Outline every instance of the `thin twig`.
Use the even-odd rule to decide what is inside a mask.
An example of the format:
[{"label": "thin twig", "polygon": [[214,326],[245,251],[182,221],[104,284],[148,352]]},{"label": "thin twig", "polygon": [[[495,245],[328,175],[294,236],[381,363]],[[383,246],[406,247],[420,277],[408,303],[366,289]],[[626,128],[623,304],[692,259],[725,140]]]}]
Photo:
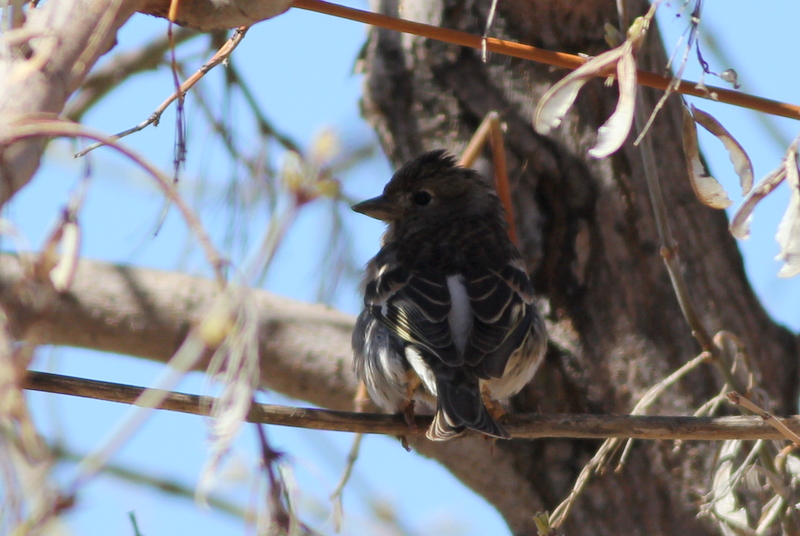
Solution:
[{"label": "thin twig", "polygon": [[[123,480],[127,483],[139,485],[166,493],[186,500],[194,501],[194,491],[193,486],[182,483],[178,481],[151,474],[147,474],[139,469],[117,464],[109,463],[101,470],[102,474]],[[243,520],[247,519],[248,514],[244,509],[234,503],[216,496],[207,497],[207,503],[212,509]],[[85,456],[71,451],[62,445],[58,444],[52,447],[53,455],[60,460],[68,462],[80,462]]]},{"label": "thin twig", "polygon": [[[163,62],[163,56],[169,48],[169,38],[164,34],[135,50],[121,52],[115,55],[88,76],[77,93],[70,101],[66,107],[63,115],[74,121],[79,121],[86,112],[95,104],[119,84],[133,75],[158,68]],[[174,43],[179,44],[202,34],[194,30],[186,28],[180,28],[174,32]]]},{"label": "thin twig", "polygon": [[[687,374],[703,363],[707,362],[710,358],[709,353],[703,352],[685,364],[665,378],[654,385],[644,394],[631,411],[631,415],[643,415],[649,408],[664,392],[667,389],[682,379]],[[626,460],[632,446],[632,440],[628,440],[621,455],[615,471],[620,471]]]},{"label": "thin twig", "polygon": [[346,462],[345,469],[336,487],[329,497],[333,506],[333,514],[334,522],[337,532],[341,529],[343,514],[343,501],[342,501],[344,489],[351,477],[356,462],[360,452],[360,448],[364,435],[358,432],[354,437]]},{"label": "thin twig", "polygon": [[177,206],[187,224],[195,235],[215,273],[217,284],[223,288],[225,284],[225,277],[223,271],[226,261],[217,251],[195,212],[188,206],[173,187],[171,180],[153,165],[136,153],[120,144],[115,139],[91,130],[78,124],[51,118],[43,117],[21,118],[9,131],[6,136],[0,137],[0,146],[9,144],[25,138],[42,137],[81,137],[94,140],[101,144],[110,146],[136,163],[155,179],[159,188],[166,197]]},{"label": "thin twig", "polygon": [[[608,437],[603,443],[589,462],[584,466],[567,498],[558,505],[549,518],[548,522],[552,527],[557,528],[562,525],[576,500],[585,488],[593,474],[605,465],[608,459],[619,446],[620,438],[612,438]],[[634,415],[643,413],[668,388],[708,359],[708,354],[704,352],[694,358],[653,386],[644,394],[631,411]],[[621,456],[617,471],[625,459],[631,443],[630,438]]]},{"label": "thin twig", "polygon": [[[336,487],[330,496],[333,508],[332,517],[336,532],[340,532],[343,516],[343,504],[342,499],[344,489],[351,477],[356,462],[360,453],[360,449],[364,434],[358,433],[354,435],[352,444],[346,460],[345,468]],[[370,398],[365,384],[363,381],[359,381],[354,398],[354,408],[357,413],[366,413]]]},{"label": "thin twig", "polygon": [[256,428],[262,459],[262,468],[266,476],[268,485],[266,501],[270,518],[270,525],[277,528],[277,534],[292,534],[290,530],[298,521],[293,511],[287,488],[281,473],[279,465],[284,456],[282,452],[278,451],[271,446],[267,438],[266,433],[262,425],[258,424]]},{"label": "thin twig", "polygon": [[465,149],[458,164],[464,167],[472,167],[487,141],[490,145],[494,170],[496,192],[505,209],[508,226],[508,234],[511,241],[518,245],[517,233],[508,177],[502,128],[499,115],[495,110],[486,115]]},{"label": "thin twig", "polygon": [[[458,31],[415,22],[329,3],[319,0],[295,0],[293,7],[335,16],[379,27],[425,37],[478,50],[483,48],[484,39],[480,36]],[[683,94],[730,104],[792,119],[800,119],[800,106],[758,97],[727,89],[709,86],[698,88],[696,82],[682,81],[677,85],[676,91]],[[587,59],[574,55],[549,51],[531,46],[495,38],[487,37],[485,41],[487,50],[506,55],[573,70],[585,63]],[[671,78],[645,71],[638,71],[637,78],[638,84],[662,90],[666,90],[672,82]],[[609,73],[603,72],[597,75],[604,78]]]},{"label": "thin twig", "polygon": [[782,436],[798,446],[800,446],[800,436],[787,427],[783,422],[770,413],[764,410],[747,398],[736,392],[727,393],[728,400],[732,403],[743,407],[757,415],[780,432]]},{"label": "thin twig", "polygon": [[[703,351],[708,352],[715,356],[719,354],[718,348],[713,344],[713,339],[701,322],[691,302],[690,294],[682,273],[676,243],[673,237],[661,189],[658,168],[650,137],[645,137],[640,145],[640,150],[645,170],[645,179],[654,214],[654,218],[661,246],[661,254],[669,275],[682,312],[695,338]],[[637,130],[642,130],[647,120],[645,114],[644,101],[641,91],[637,91],[635,114]]]},{"label": "thin twig", "polygon": [[[180,98],[204,76],[215,67],[227,59],[243,39],[249,27],[244,26],[236,29],[230,39],[215,53],[213,57],[192,75],[183,82],[178,89],[169,97],[143,122],[131,128],[111,136],[111,139],[116,140],[142,130],[152,124],[157,124],[161,116],[171,103]],[[105,144],[103,143],[96,143],[75,154],[76,158],[83,156],[94,149]]]},{"label": "thin twig", "polygon": [[[758,416],[745,416],[712,418],[677,416],[638,416],[563,414],[510,414],[503,417],[502,423],[515,438],[561,437],[598,439],[611,437],[659,440],[671,440],[784,439],[783,435]],[[408,427],[402,415],[371,414],[262,404],[252,404],[246,421],[303,428],[375,434],[421,436],[431,423],[431,416],[415,416],[414,427]],[[23,384],[24,389],[132,404],[145,388],[134,386],[31,371]],[[158,408],[184,413],[208,416],[213,405],[213,398],[168,391]],[[779,419],[789,429],[800,432],[800,415]]]}]

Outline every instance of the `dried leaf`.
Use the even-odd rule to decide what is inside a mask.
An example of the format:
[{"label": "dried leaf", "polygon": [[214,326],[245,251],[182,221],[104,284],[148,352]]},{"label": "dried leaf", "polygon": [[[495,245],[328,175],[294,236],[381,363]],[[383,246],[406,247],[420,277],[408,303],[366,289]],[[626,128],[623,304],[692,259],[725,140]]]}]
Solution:
[{"label": "dried leaf", "polygon": [[33,274],[35,279],[43,282],[49,280],[57,291],[62,292],[68,290],[76,271],[79,258],[81,232],[75,216],[72,212],[65,210],[55,227],[46,240],[33,265]]},{"label": "dried leaf", "polygon": [[786,175],[786,170],[783,164],[758,182],[745,198],[740,206],[736,211],[729,225],[732,235],[739,239],[747,239],[749,236],[749,228],[752,213],[757,203],[774,190],[784,179]]},{"label": "dried leaf", "polygon": [[579,91],[585,83],[618,62],[627,49],[624,45],[592,58],[563,78],[548,90],[538,104],[534,116],[534,128],[540,134],[545,135],[560,125],[564,116],[572,105]]},{"label": "dried leaf", "polygon": [[583,85],[591,78],[602,75],[612,66],[616,65],[620,97],[615,111],[598,131],[598,139],[596,145],[589,151],[589,155],[596,158],[603,158],[618,150],[625,141],[629,133],[634,115],[637,76],[635,54],[642,42],[654,10],[652,8],[647,16],[637,18],[629,29],[626,41],[620,46],[593,58],[555,84],[542,98],[534,114],[534,127],[539,134],[545,135],[559,126]]},{"label": "dried leaf", "polygon": [[218,470],[223,459],[228,453],[244,422],[251,405],[259,376],[258,343],[258,327],[256,305],[250,297],[233,290],[220,296],[203,321],[210,327],[209,334],[222,333],[216,325],[224,325],[224,338],[213,340],[217,344],[207,370],[207,376],[211,381],[223,383],[223,389],[211,409],[209,456],[202,471],[196,490],[195,498],[198,503],[205,504],[218,479]]},{"label": "dried leaf", "polygon": [[81,234],[80,228],[76,220],[65,221],[62,230],[60,242],[61,255],[54,266],[49,272],[49,277],[55,289],[59,292],[64,292],[68,290],[76,273],[79,257]]},{"label": "dried leaf", "polygon": [[736,496],[733,481],[735,470],[735,461],[741,449],[741,440],[728,440],[723,442],[719,454],[719,463],[714,473],[712,487],[710,491],[712,511],[721,522],[720,527],[725,535],[735,535],[740,530],[745,530],[749,528],[747,512],[739,503]]},{"label": "dried leaf", "polygon": [[689,112],[688,107],[682,105],[683,115],[683,140],[684,152],[691,185],[698,199],[707,206],[718,209],[724,209],[730,206],[732,202],[719,182],[712,176],[708,174],[700,158],[699,147],[697,137],[695,120]]},{"label": "dried leaf", "polygon": [[753,166],[749,157],[743,148],[733,136],[711,115],[691,105],[691,111],[696,122],[705,128],[722,142],[728,153],[730,159],[734,166],[735,171],[739,177],[742,190],[742,195],[747,195],[750,191],[752,187],[754,178]]},{"label": "dried leaf", "polygon": [[798,170],[797,153],[799,137],[791,144],[784,160],[784,172],[791,191],[788,207],[778,227],[776,237],[781,249],[775,259],[785,262],[778,273],[779,277],[791,277],[800,273],[800,179]]},{"label": "dried leaf", "polygon": [[619,90],[619,98],[615,111],[603,125],[598,129],[598,139],[596,145],[588,151],[589,156],[596,158],[603,158],[617,151],[624,143],[630,131],[634,115],[637,86],[637,78],[636,63],[632,51],[621,56],[617,64],[617,74]]}]

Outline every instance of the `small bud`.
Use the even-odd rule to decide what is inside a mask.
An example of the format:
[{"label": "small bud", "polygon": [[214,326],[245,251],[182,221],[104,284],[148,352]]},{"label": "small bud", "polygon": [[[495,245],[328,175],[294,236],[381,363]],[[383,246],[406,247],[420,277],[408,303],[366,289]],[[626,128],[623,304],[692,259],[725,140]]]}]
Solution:
[{"label": "small bud", "polygon": [[335,198],[339,197],[341,190],[341,186],[339,181],[335,179],[322,179],[317,182],[316,186],[319,196],[324,197],[331,198]]},{"label": "small bud", "polygon": [[311,147],[309,160],[317,166],[321,166],[334,158],[341,150],[341,148],[337,134],[332,128],[328,127],[323,129],[316,135]]},{"label": "small bud", "polygon": [[738,76],[737,72],[733,69],[728,69],[719,74],[719,76],[722,80],[732,84],[735,89],[741,88],[738,82]]},{"label": "small bud", "polygon": [[281,176],[285,186],[290,192],[295,192],[301,189],[306,181],[305,178],[305,167],[300,155],[293,151],[287,151],[284,156],[283,167],[282,165]]}]

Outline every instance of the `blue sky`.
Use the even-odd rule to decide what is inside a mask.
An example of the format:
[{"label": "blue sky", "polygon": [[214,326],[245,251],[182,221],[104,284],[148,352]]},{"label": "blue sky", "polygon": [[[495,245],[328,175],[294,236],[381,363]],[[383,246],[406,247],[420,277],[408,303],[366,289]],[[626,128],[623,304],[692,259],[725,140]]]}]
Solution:
[{"label": "blue sky", "polygon": [[[253,27],[234,55],[273,123],[305,146],[322,127],[334,127],[347,147],[375,139],[357,111],[362,78],[352,73],[353,62],[367,35],[364,25],[294,9],[283,15]],[[345,495],[345,534],[386,533],[386,529],[368,525],[370,503],[390,504],[410,534],[506,534],[508,529],[492,507],[463,487],[435,463],[405,452],[393,438],[367,437],[354,477]],[[161,197],[138,169],[104,149],[92,156],[93,179],[81,220],[84,232],[84,257],[207,274],[202,258],[193,251],[186,255],[187,233],[177,213],[170,213],[158,237],[151,236],[162,205]],[[771,2],[758,11],[750,1],[705,2],[705,23],[731,61],[720,65],[708,46],[703,51],[713,70],[737,69],[744,92],[799,103],[800,74],[787,59],[800,50],[795,24],[800,18],[800,3],[788,0]],[[143,535],[245,533],[239,520],[197,508],[195,504],[102,475],[85,488],[74,511],[65,518],[71,531],[89,536],[132,533],[128,512],[135,511]],[[159,412],[113,462],[194,485],[207,453],[206,426],[202,418]],[[349,435],[274,428],[268,430],[274,446],[288,453],[288,465],[298,482],[300,515],[325,533],[333,533],[332,525],[317,514],[339,478],[350,442]],[[800,330],[800,282],[777,279],[775,231],[787,201],[786,188],[780,188],[756,210],[750,240],[740,243],[752,284],[774,319]],[[84,171],[71,157],[67,143],[53,143],[39,174],[14,200],[6,214],[37,248]],[[266,290],[313,302],[320,273],[318,260],[326,244],[318,229],[326,224],[324,205],[305,209],[287,237],[264,284]],[[62,437],[75,452],[86,452],[97,443],[127,409],[115,404],[33,393],[29,397],[41,429],[51,437]],[[86,124],[113,134],[144,120],[173,89],[170,74],[164,70],[135,77],[85,117]],[[162,366],[126,357],[72,349],[42,349],[35,366],[72,375],[147,386],[160,372]],[[800,124],[785,118],[770,119],[787,143],[778,146],[765,132],[753,112],[695,99],[695,105],[715,115],[751,154],[757,179],[775,167]],[[189,98],[188,121],[191,142],[184,187],[191,198],[198,177],[205,177],[210,188],[226,183],[232,172],[210,138]],[[124,140],[165,170],[171,170],[174,116],[169,110],[159,125]],[[345,191],[355,198],[371,197],[381,190],[392,171],[382,157],[375,157],[343,176]],[[346,217],[359,267],[376,251],[382,225],[362,216]],[[706,135],[700,141],[713,173],[725,186],[737,206],[739,199],[735,175],[719,142]],[[165,21],[139,15],[120,32],[119,49],[132,48],[149,36],[166,31]],[[229,217],[225,203],[210,194],[199,203],[201,216],[219,245]],[[236,444],[232,465],[253,468],[257,457],[254,431],[247,427]],[[340,286],[331,303],[352,314],[358,311],[357,281],[347,280]],[[667,5],[660,17],[666,42],[675,42],[687,23]],[[226,495],[247,504],[256,500],[246,480],[233,479],[223,485]],[[249,214],[249,229],[254,241],[269,222],[266,208]],[[179,389],[203,393],[203,379],[194,374]],[[206,90],[219,96],[219,78],[211,79]],[[292,403],[272,393],[263,397],[264,401]],[[698,79],[692,59],[685,78]],[[230,104],[232,117],[243,113],[242,105]],[[73,468],[64,466],[58,475],[65,479]],[[200,42],[185,49],[201,52]]]}]

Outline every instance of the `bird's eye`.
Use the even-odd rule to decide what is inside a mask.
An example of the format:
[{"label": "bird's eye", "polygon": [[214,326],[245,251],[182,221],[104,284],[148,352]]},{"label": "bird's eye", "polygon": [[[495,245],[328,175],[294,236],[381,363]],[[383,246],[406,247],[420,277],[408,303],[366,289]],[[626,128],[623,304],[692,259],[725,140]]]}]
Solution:
[{"label": "bird's eye", "polygon": [[412,199],[413,203],[419,206],[425,206],[429,204],[432,199],[432,195],[428,192],[424,190],[420,190],[412,194]]}]

